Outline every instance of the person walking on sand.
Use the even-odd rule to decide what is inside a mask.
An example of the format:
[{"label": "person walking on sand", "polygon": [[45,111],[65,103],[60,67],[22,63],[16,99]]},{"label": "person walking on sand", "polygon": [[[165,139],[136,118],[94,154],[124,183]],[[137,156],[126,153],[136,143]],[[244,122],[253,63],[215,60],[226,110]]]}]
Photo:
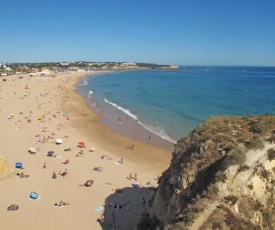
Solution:
[{"label": "person walking on sand", "polygon": [[43,168],[46,169],[46,162],[44,162]]},{"label": "person walking on sand", "polygon": [[112,215],[112,219],[114,223],[115,221],[115,214],[113,210]]},{"label": "person walking on sand", "polygon": [[143,199],[143,207],[145,207],[146,202],[144,197]]}]

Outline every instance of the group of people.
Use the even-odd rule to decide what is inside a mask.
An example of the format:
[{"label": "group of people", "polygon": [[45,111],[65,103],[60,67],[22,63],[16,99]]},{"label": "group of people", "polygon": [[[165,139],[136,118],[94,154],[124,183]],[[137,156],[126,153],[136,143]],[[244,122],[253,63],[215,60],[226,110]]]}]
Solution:
[{"label": "group of people", "polygon": [[128,149],[133,150],[135,150],[135,143],[134,145],[133,143],[129,145],[128,148]]},{"label": "group of people", "polygon": [[70,204],[61,200],[59,203],[55,203],[55,207],[56,206],[62,207],[68,205]]},{"label": "group of people", "polygon": [[101,167],[95,167],[89,172],[95,172],[93,171],[101,172],[103,168]]},{"label": "group of people", "polygon": [[13,210],[18,210],[19,206],[15,204],[11,204],[10,207],[9,205],[7,209],[10,211]]}]

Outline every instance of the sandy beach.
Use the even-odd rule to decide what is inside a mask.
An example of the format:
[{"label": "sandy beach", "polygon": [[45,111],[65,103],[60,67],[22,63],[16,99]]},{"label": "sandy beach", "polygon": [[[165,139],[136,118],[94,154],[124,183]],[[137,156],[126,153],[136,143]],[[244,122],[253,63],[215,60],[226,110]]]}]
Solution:
[{"label": "sandy beach", "polygon": [[[31,77],[27,75],[0,77],[0,122],[1,126],[0,141],[0,156],[4,156],[10,168],[8,172],[0,177],[0,205],[0,229],[133,229],[147,205],[154,192],[157,182],[154,178],[160,175],[168,167],[171,157],[171,150],[144,141],[134,140],[130,137],[124,136],[100,123],[100,115],[93,112],[83,97],[75,92],[75,84],[88,73],[64,74],[58,74],[53,77]],[[14,203],[19,206],[18,210],[12,211],[7,211],[7,207]],[[30,193],[35,191],[38,195],[38,199],[30,199]],[[87,180],[93,180],[93,184],[89,187],[83,186]],[[102,225],[96,220],[103,214],[105,219]],[[23,169],[15,168],[15,162],[22,162]],[[22,172],[30,177],[20,178],[17,174]],[[34,148],[36,153],[32,154],[28,152],[28,148]],[[85,142],[85,148],[78,147],[79,142]],[[132,142],[135,146],[134,150],[127,148]],[[49,151],[54,151],[54,157],[47,156]],[[56,144],[56,139],[62,139],[62,144]],[[133,188],[131,184],[138,184],[140,188]],[[61,200],[69,204],[59,206]],[[57,175],[56,179],[52,179],[53,171]],[[66,176],[59,175],[66,170]],[[119,163],[123,157],[123,164]]]}]

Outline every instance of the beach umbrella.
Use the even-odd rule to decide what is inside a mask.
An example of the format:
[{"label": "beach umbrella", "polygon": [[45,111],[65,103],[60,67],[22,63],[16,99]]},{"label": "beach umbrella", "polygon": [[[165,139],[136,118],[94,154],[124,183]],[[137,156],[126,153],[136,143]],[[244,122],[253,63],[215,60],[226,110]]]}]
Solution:
[{"label": "beach umbrella", "polygon": [[54,152],[55,151],[48,151],[47,157],[48,156],[53,156]]},{"label": "beach umbrella", "polygon": [[85,143],[83,142],[79,142],[78,145],[80,147],[84,147],[85,145]]},{"label": "beach umbrella", "polygon": [[36,153],[36,149],[32,147],[28,149],[28,152],[32,153]]},{"label": "beach umbrella", "polygon": [[56,139],[55,143],[57,144],[61,144],[62,143],[62,139]]},{"label": "beach umbrella", "polygon": [[42,116],[38,116],[38,120],[42,120],[44,118]]},{"label": "beach umbrella", "polygon": [[94,181],[92,180],[87,180],[85,184],[85,186],[91,187],[89,186],[93,185]]},{"label": "beach umbrella", "polygon": [[22,168],[23,164],[20,162],[16,162],[15,167],[18,168]]},{"label": "beach umbrella", "polygon": [[37,199],[39,197],[38,193],[34,192],[31,192],[30,194],[30,198],[35,199]]}]

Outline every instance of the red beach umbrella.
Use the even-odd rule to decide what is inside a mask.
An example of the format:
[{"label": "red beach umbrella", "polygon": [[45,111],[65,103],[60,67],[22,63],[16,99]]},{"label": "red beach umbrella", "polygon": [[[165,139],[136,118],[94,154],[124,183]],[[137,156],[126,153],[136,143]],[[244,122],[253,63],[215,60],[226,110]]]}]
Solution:
[{"label": "red beach umbrella", "polygon": [[85,146],[85,143],[84,142],[80,142],[79,141],[78,146],[83,147]]}]

